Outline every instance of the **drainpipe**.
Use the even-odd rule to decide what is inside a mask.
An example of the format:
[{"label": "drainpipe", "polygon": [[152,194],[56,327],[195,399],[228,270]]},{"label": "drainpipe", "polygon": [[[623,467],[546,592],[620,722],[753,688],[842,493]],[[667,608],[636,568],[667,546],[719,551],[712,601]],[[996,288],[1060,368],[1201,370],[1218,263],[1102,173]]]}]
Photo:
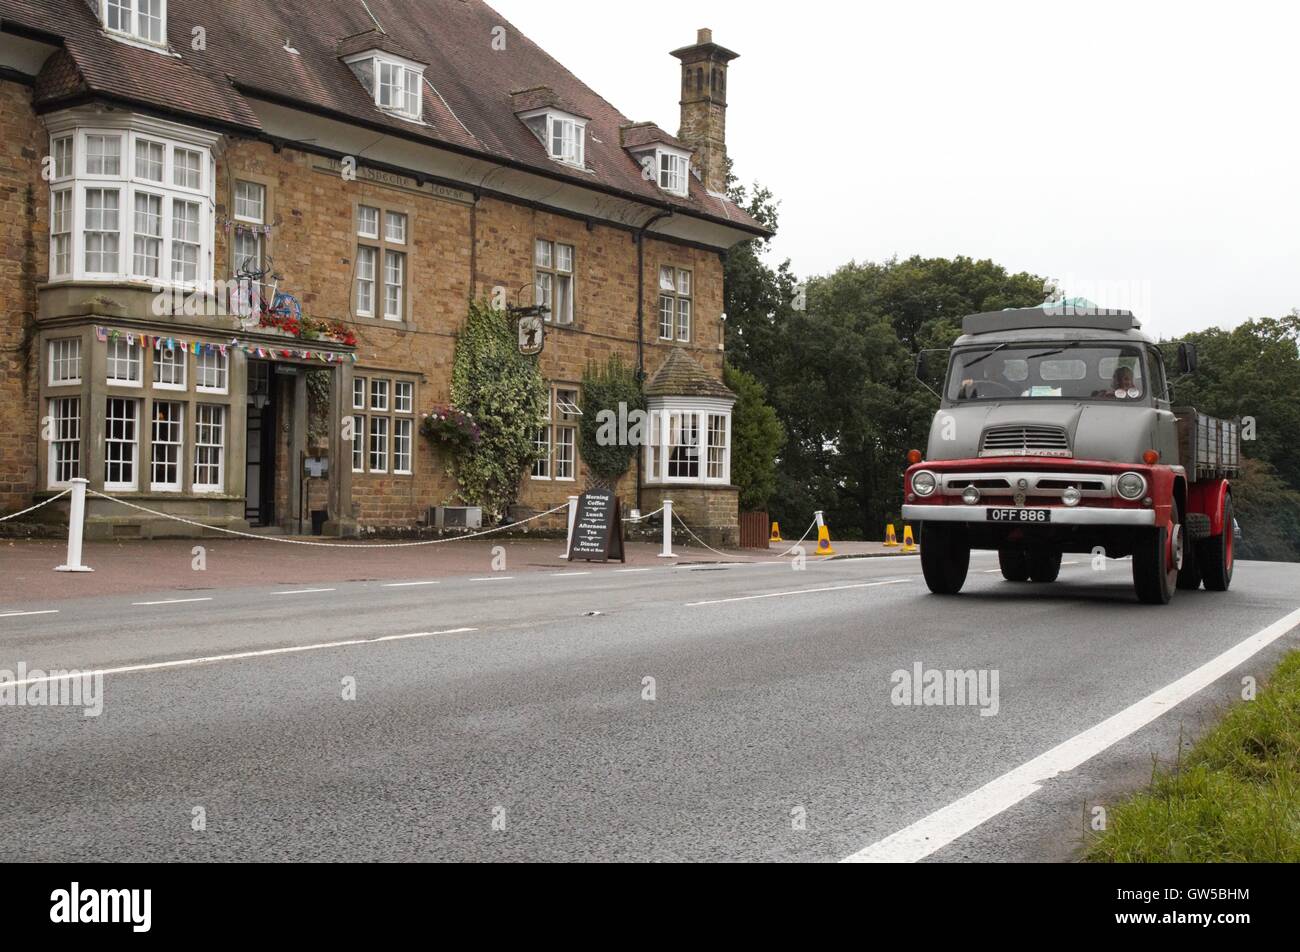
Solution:
[{"label": "drainpipe", "polygon": [[[636,378],[639,384],[643,384],[645,378],[644,359],[644,238],[648,229],[658,221],[673,216],[673,211],[663,211],[654,215],[637,230],[635,238],[637,249],[637,363]],[[643,458],[644,454],[638,450],[636,454],[636,509],[642,510]]]}]

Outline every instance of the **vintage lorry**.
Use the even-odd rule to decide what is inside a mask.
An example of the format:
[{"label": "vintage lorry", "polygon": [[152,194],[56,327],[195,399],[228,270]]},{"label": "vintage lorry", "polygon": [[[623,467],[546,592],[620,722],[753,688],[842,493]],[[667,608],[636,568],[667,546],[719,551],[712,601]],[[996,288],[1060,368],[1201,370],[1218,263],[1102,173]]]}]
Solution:
[{"label": "vintage lorry", "polygon": [[[1002,576],[1011,581],[1055,582],[1065,553],[1131,559],[1134,589],[1140,602],[1165,604],[1177,588],[1226,591],[1234,571],[1231,479],[1241,466],[1239,425],[1172,405],[1171,380],[1161,352],[1130,312],[1046,306],[970,315],[948,355],[947,370],[925,452],[910,450],[904,480],[903,520],[919,525],[922,571],[932,593],[956,594],[966,581],[971,549],[997,550]],[[924,382],[939,374],[933,351],[918,355],[917,374]],[[1181,343],[1178,350],[1179,375],[1195,371],[1195,346]]]}]

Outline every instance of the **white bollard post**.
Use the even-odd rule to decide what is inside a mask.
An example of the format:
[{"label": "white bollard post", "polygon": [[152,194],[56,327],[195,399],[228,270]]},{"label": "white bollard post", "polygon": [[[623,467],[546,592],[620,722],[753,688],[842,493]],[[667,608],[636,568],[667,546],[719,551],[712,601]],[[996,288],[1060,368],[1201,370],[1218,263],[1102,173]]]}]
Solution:
[{"label": "white bollard post", "polygon": [[579,499],[579,496],[573,495],[568,497],[569,506],[568,511],[568,526],[567,533],[566,550],[560,557],[567,560],[569,558],[573,535],[576,522]]},{"label": "white bollard post", "polygon": [[84,523],[86,490],[89,481],[84,478],[73,478],[69,515],[69,529],[66,564],[56,567],[55,571],[84,573],[93,572],[93,568],[81,564]]},{"label": "white bollard post", "polygon": [[665,499],[663,503],[663,548],[658,558],[671,558],[676,557],[672,550],[672,538],[673,504],[671,500]]}]

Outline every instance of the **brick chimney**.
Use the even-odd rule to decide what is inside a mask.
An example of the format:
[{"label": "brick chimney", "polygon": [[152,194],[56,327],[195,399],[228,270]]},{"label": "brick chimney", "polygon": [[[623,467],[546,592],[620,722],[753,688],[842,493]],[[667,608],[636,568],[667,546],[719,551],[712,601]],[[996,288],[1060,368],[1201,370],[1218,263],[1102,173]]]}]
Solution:
[{"label": "brick chimney", "polygon": [[726,84],[728,64],[739,55],[714,43],[710,28],[700,28],[696,44],[671,52],[682,62],[681,120],[678,138],[689,144],[694,151],[692,162],[707,189],[722,194],[726,188],[726,147],[725,142]]}]

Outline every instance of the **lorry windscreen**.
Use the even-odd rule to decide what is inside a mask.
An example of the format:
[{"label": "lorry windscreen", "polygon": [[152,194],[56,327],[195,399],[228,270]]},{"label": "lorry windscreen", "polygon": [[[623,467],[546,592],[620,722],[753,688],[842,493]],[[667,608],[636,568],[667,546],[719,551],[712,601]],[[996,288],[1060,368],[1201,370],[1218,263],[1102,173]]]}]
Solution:
[{"label": "lorry windscreen", "polygon": [[1045,341],[1013,344],[1005,343],[959,349],[953,356],[946,389],[948,400],[960,402],[981,400],[1044,399],[1136,401],[1146,396],[1147,390],[1142,351],[1138,346],[1086,341],[1053,342]]}]

